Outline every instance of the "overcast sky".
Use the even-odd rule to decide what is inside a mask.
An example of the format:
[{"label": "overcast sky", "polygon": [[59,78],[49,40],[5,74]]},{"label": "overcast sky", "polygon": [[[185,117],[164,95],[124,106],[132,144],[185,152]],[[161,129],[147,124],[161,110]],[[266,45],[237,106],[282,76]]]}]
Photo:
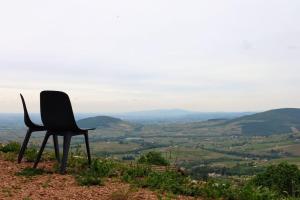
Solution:
[{"label": "overcast sky", "polygon": [[54,1],[10,0],[0,2],[0,112],[22,112],[21,103],[18,94],[23,93],[31,112],[39,112],[39,91],[46,89],[66,91],[70,95],[75,112],[119,112],[168,108],[179,108],[197,111],[257,111],[283,107],[300,107],[300,0],[218,0],[196,1],[188,0],[147,0],[92,1],[64,0]]}]

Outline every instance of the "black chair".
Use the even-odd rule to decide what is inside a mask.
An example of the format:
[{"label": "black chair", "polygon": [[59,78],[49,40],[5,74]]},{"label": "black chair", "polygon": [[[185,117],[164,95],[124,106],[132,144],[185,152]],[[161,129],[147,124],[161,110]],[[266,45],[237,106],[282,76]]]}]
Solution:
[{"label": "black chair", "polygon": [[[38,125],[32,122],[29,116],[24,98],[23,97],[21,93],[20,95],[22,102],[24,113],[24,122],[25,124],[28,128],[27,132],[21,147],[18,157],[18,163],[20,163],[23,157],[27,147],[29,140],[31,136],[32,132],[42,131],[46,131],[46,129],[44,126]],[[55,150],[56,159],[59,161],[59,149],[57,136],[53,136],[53,139]]]},{"label": "black chair", "polygon": [[80,129],[77,125],[74,116],[70,100],[67,94],[63,92],[55,91],[42,91],[40,95],[41,117],[43,123],[47,131],[43,142],[33,167],[36,168],[40,159],[48,139],[50,135],[57,136],[63,136],[63,156],[60,167],[60,173],[64,174],[66,169],[69,150],[72,136],[80,135],[84,135],[89,165],[91,164],[91,158],[89,145],[88,134],[88,130],[94,130],[94,128],[86,129]]}]

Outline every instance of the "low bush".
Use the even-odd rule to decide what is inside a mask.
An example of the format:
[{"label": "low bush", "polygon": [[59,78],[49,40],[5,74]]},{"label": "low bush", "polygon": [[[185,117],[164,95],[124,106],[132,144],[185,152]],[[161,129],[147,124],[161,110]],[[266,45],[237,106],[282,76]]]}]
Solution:
[{"label": "low bush", "polygon": [[147,176],[151,171],[150,167],[142,165],[136,165],[134,166],[130,166],[124,167],[123,171],[122,172],[122,179],[127,182],[131,183],[135,183],[138,178],[139,180]]},{"label": "low bush", "polygon": [[225,180],[210,179],[206,184],[201,187],[201,192],[202,196],[203,196],[214,199],[223,197],[225,199],[235,199],[234,196],[234,189],[231,183]]},{"label": "low bush", "polygon": [[20,144],[16,142],[12,142],[8,143],[2,146],[0,146],[0,151],[6,153],[10,152],[17,153],[19,152],[20,148]]},{"label": "low bush", "polygon": [[45,173],[44,169],[38,168],[34,169],[36,168],[30,168],[28,167],[17,173],[15,174],[18,176],[22,176],[29,177],[43,174],[44,173]]},{"label": "low bush", "polygon": [[102,184],[101,177],[97,176],[99,175],[94,172],[95,171],[89,170],[85,170],[87,171],[82,172],[80,175],[76,176],[76,180],[80,185],[85,186],[100,185]]},{"label": "low bush", "polygon": [[[111,160],[103,159],[105,160],[95,159],[92,162],[90,167],[83,170],[77,175],[76,174],[76,179],[80,185],[88,185],[86,186],[94,185],[98,185],[102,184],[101,179],[101,178],[108,177],[112,177],[117,175],[119,166],[117,162]],[[77,164],[74,166],[79,166],[79,168],[82,168],[82,164],[81,166]],[[74,170],[78,172],[78,169]]]},{"label": "low bush", "polygon": [[108,159],[95,159],[94,161],[93,159],[91,166],[90,165],[90,170],[94,171],[98,176],[103,177],[112,177],[117,175],[118,171],[118,163],[115,161]]},{"label": "low bush", "polygon": [[240,200],[282,200],[283,198],[277,193],[265,187],[256,187],[250,184],[247,184],[247,185],[241,188],[242,189],[237,189],[234,191],[235,199]]},{"label": "low bush", "polygon": [[252,181],[254,185],[259,186],[265,187],[269,189],[277,192],[285,196],[300,197],[300,171],[297,166],[292,164],[289,164],[286,162],[279,163],[281,164],[268,166],[266,170],[266,171],[257,175]]},{"label": "low bush", "polygon": [[71,154],[68,159],[68,164],[67,162],[69,172],[73,174],[77,174],[80,173],[88,168],[88,162],[86,158],[82,156],[78,156]]},{"label": "low bush", "polygon": [[168,160],[165,159],[162,155],[162,153],[158,152],[151,151],[147,153],[139,157],[141,158],[138,159],[138,163],[146,164],[159,165],[166,166],[170,164]]},{"label": "low bush", "polygon": [[30,147],[26,149],[25,154],[24,156],[27,162],[34,162],[37,156],[38,152],[37,148],[35,147]]},{"label": "low bush", "polygon": [[3,153],[3,156],[4,160],[13,162],[16,161],[17,154],[14,152],[6,152],[8,153]]},{"label": "low bush", "polygon": [[241,186],[235,185],[231,182],[227,180],[217,179],[211,179],[205,184],[201,187],[200,188],[200,193],[202,197],[205,197],[211,199],[235,200],[281,200],[283,199],[278,193],[271,190],[265,187],[256,186],[252,184],[248,183],[245,185]]},{"label": "low bush", "polygon": [[125,181],[138,186],[139,187],[146,187],[164,192],[171,192],[175,194],[181,194],[195,196],[199,195],[200,193],[199,187],[192,186],[189,178],[177,172],[173,171],[169,171],[159,172],[153,171],[150,167],[142,165],[137,165],[133,166],[127,168],[123,173],[122,179]]},{"label": "low bush", "polygon": [[196,196],[200,195],[200,191],[198,187],[192,187],[192,185],[190,185],[190,180],[185,176],[173,171],[167,171],[163,172],[151,172],[145,179],[145,186],[153,189],[157,189],[161,191],[167,192],[171,192],[174,194],[181,194],[185,195]]}]

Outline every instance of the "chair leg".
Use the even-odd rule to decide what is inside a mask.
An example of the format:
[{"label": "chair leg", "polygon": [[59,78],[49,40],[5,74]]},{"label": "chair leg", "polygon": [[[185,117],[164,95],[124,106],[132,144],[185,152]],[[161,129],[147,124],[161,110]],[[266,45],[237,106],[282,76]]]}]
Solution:
[{"label": "chair leg", "polygon": [[44,149],[47,143],[48,139],[51,134],[50,133],[46,133],[46,134],[43,141],[42,145],[38,154],[35,162],[33,167],[36,168],[40,160]]},{"label": "chair leg", "polygon": [[26,135],[22,144],[22,146],[19,153],[18,158],[18,163],[20,163],[23,157],[29,141],[30,137],[32,132],[31,129],[28,129]]},{"label": "chair leg", "polygon": [[88,135],[87,133],[84,134],[85,140],[86,148],[88,159],[89,165],[91,165],[91,158],[90,149]]},{"label": "chair leg", "polygon": [[53,140],[55,152],[55,156],[58,162],[59,164],[60,162],[59,147],[58,140],[58,136],[57,135],[53,135]]},{"label": "chair leg", "polygon": [[68,134],[64,136],[63,147],[63,157],[61,162],[60,171],[61,174],[65,174],[67,163],[68,155],[70,146],[71,138],[72,137],[71,134]]}]

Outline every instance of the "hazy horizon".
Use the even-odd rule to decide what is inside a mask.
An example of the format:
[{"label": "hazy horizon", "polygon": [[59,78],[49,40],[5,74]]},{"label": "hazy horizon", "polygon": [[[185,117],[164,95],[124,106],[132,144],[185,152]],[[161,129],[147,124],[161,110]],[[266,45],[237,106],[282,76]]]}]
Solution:
[{"label": "hazy horizon", "polygon": [[176,108],[194,111],[209,112],[249,112],[263,111],[275,108],[300,107],[300,37],[299,14],[300,1],[294,0],[281,1],[277,0],[250,0],[240,1],[236,0],[190,1],[169,0],[165,1],[142,1],[138,0],[101,2],[97,1],[27,1],[13,0],[0,3],[0,68],[1,72],[0,87],[0,113],[22,113],[22,108],[19,93],[23,93],[30,112],[39,113],[39,92],[43,90],[61,90],[69,93],[75,112],[80,113],[98,112],[115,113]]},{"label": "hazy horizon", "polygon": [[[165,111],[167,112],[170,111],[178,111],[194,113],[250,113],[265,112],[263,111],[231,111],[233,112],[227,111],[198,111],[192,110],[180,109],[174,108],[176,109],[162,109],[144,110],[137,110],[122,112],[104,112],[98,111],[92,112],[75,112],[73,113],[80,114],[122,114],[141,113]],[[23,116],[23,110],[19,111],[21,112],[0,112],[0,114],[19,114]],[[41,113],[37,112],[30,112],[30,114],[38,115]],[[274,109],[276,109],[275,107]]]}]

